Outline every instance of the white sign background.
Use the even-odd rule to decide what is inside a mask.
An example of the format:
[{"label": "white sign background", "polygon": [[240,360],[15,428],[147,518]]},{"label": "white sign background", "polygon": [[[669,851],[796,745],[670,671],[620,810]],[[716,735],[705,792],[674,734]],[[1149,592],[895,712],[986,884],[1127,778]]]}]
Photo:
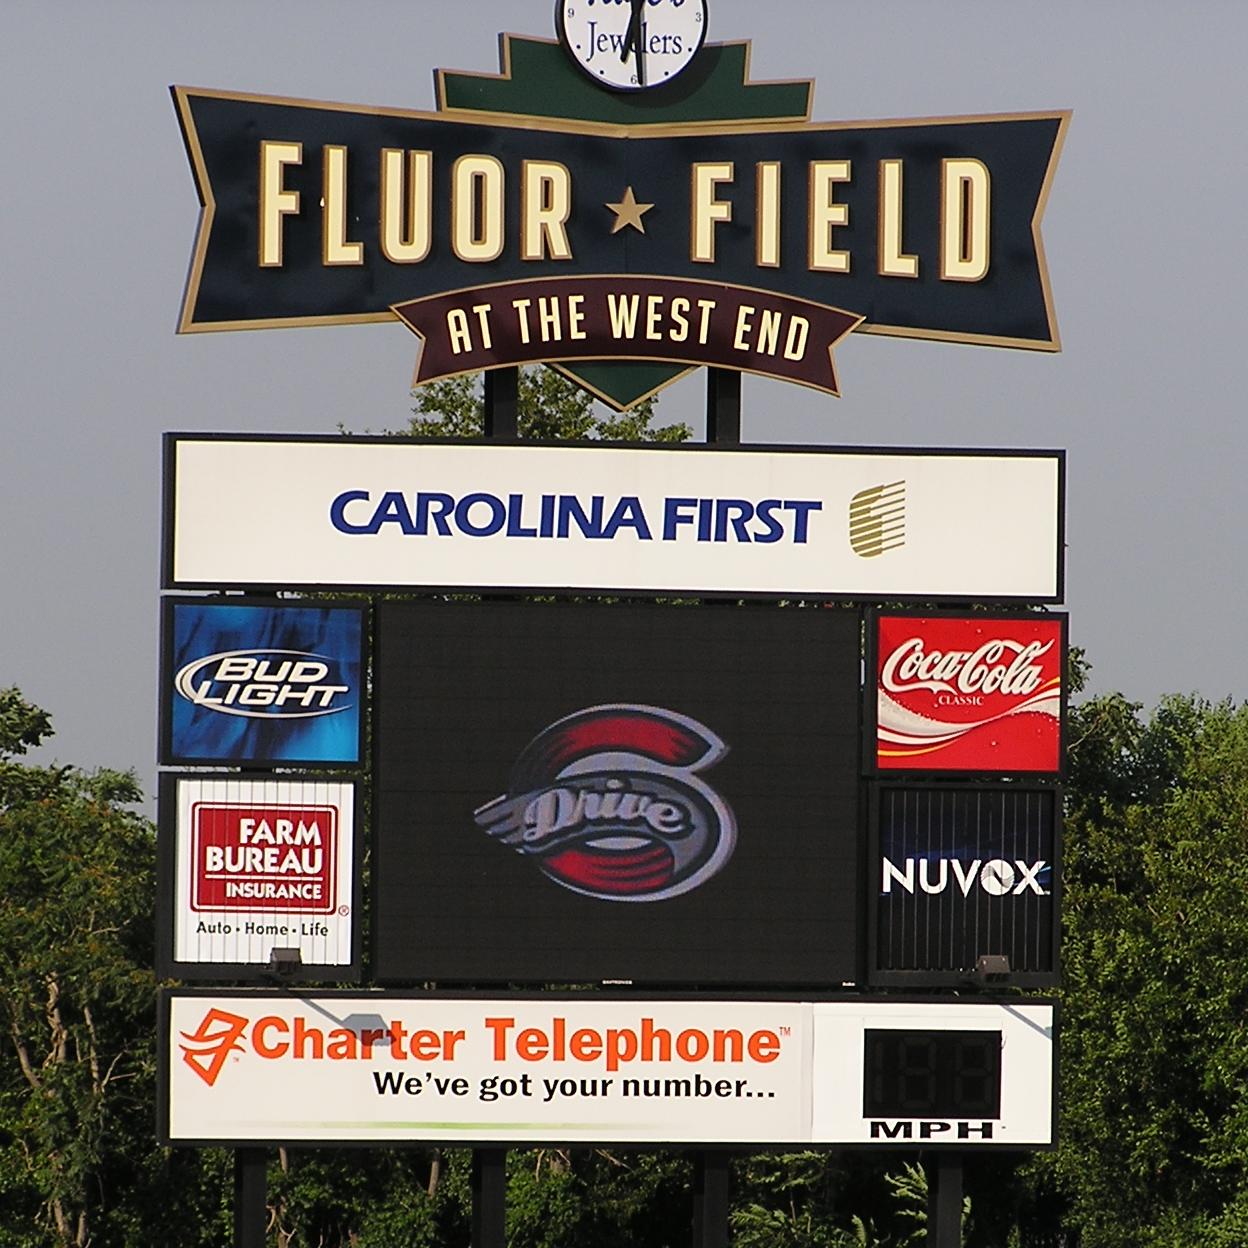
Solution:
[{"label": "white sign background", "polygon": [[[1052,1140],[1053,1007],[1049,1004],[837,1002],[416,999],[387,995],[295,997],[239,993],[232,995],[169,995],[168,1076],[168,1139],[173,1142],[286,1141],[432,1141],[676,1143],[864,1143],[871,1137],[863,1113],[863,1028],[981,1028],[1002,1031],[1002,1111],[990,1142],[973,1135],[958,1146],[1046,1144]],[[736,1029],[747,1042],[741,1060],[684,1060],[678,1056],[682,1032]],[[673,1052],[665,1060],[642,1060],[645,1020],[670,1033]],[[760,1060],[750,1058],[749,1037],[763,1032]],[[628,1031],[639,1039],[636,1050],[612,1063],[605,1052],[629,1053]],[[556,1052],[556,1018],[563,1020],[563,1052]],[[373,1031],[367,1057],[360,1037]]]},{"label": "white sign background", "polygon": [[[204,779],[185,777],[176,782],[176,811],[174,909],[174,958],[177,962],[266,965],[275,946],[299,948],[304,965],[348,966],[352,959],[352,879],[354,836],[354,785],[320,780]],[[252,908],[193,909],[195,865],[193,825],[195,806],[205,804],[269,808],[276,817],[281,808],[333,807],[336,812],[335,859],[328,867],[334,883],[335,903],[332,914],[318,908],[268,906],[258,901]]]},{"label": "white sign background", "polygon": [[[167,517],[167,587],[361,587],[498,588],[715,592],[784,595],[1056,601],[1061,596],[1061,453],[707,450],[423,444],[412,441],[198,438],[170,434],[171,509]],[[620,498],[636,497],[653,535],[649,541],[624,524],[612,538],[588,538],[573,524],[567,537],[467,536],[452,525],[451,534],[406,534],[389,522],[375,534],[342,532],[330,520],[331,504],[347,491],[367,492],[344,507],[349,523],[365,526],[387,492],[401,493],[412,511],[417,492],[441,492],[458,500],[475,493],[523,497],[522,525],[534,527],[543,495],[575,495],[587,510],[591,496],[602,495],[607,518]],[[696,521],[675,527],[671,541],[663,538],[666,499],[801,500],[820,504],[807,512],[808,540],[796,542],[797,513],[776,510],[786,529],[782,541],[738,541],[730,523],[723,541],[698,541]],[[856,554],[849,540],[849,507],[859,492],[904,481],[904,544],[870,557]],[[470,512],[473,524],[487,528],[488,506],[478,502]]]},{"label": "white sign background", "polygon": [[[818,1142],[872,1143],[871,1121],[863,1116],[864,1052],[863,1033],[867,1028],[932,1031],[971,1030],[1000,1030],[1002,1037],[1000,1118],[992,1121],[992,1143],[1003,1147],[1036,1146],[1053,1142],[1053,1059],[1054,1013],[1052,1005],[1031,1003],[982,1005],[966,1002],[907,1003],[879,1000],[860,1004],[817,1004],[812,1007],[814,1016],[813,1115],[811,1139]],[[976,1133],[960,1141],[955,1130],[926,1135],[924,1143],[958,1143],[962,1148],[984,1142]],[[906,1138],[920,1140],[920,1128]]]}]

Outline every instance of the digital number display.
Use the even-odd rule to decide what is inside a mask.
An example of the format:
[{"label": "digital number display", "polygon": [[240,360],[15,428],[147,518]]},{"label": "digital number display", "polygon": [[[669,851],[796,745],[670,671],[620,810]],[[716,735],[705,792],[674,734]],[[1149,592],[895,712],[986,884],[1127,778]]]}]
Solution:
[{"label": "digital number display", "polygon": [[994,1119],[1000,1118],[1002,1033],[998,1030],[933,1030],[867,1029],[864,1033],[864,1114],[865,1118]]}]

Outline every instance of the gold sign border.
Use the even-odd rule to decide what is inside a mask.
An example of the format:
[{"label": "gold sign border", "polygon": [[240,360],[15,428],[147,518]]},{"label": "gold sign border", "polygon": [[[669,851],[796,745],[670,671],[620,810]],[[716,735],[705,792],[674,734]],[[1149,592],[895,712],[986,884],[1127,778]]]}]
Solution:
[{"label": "gold sign border", "polygon": [[[461,122],[469,117],[482,123],[514,129],[626,139],[632,137],[686,137],[691,135],[774,134],[819,131],[849,131],[949,125],[987,125],[1005,122],[1051,120],[1059,124],[1031,224],[1050,338],[1046,340],[926,329],[862,322],[856,332],[896,337],[1057,352],[1061,346],[1040,226],[1073,112],[1068,109],[1026,112],[821,122],[795,121],[746,121],[642,125],[604,124],[457,109],[437,112],[351,104],[274,95],[174,86],[172,92],[202,208],[176,332],[205,333],[255,329],[382,323],[391,323],[397,319],[391,310],[356,314],[259,319],[196,323],[192,318],[206,257],[207,245],[216,209],[190,102],[196,97],[416,120]],[[505,77],[510,72],[506,62],[503,74],[480,76]]]}]

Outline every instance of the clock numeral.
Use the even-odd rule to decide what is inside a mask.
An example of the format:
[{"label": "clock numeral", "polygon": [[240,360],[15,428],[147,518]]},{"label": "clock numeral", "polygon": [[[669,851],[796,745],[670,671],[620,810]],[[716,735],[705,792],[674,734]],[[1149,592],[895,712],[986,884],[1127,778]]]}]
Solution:
[{"label": "clock numeral", "polygon": [[702,13],[700,11],[695,13],[694,18],[695,22],[700,24],[703,19]]}]

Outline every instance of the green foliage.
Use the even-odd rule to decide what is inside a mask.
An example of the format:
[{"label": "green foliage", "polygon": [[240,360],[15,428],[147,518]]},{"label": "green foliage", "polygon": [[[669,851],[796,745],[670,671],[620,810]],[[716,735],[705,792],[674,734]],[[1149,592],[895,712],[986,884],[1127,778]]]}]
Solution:
[{"label": "green foliage", "polygon": [[85,1244],[93,1241],[97,1220],[106,1223],[133,1179],[133,1160],[118,1143],[150,1136],[154,1029],[151,906],[154,889],[154,838],[150,825],[125,807],[141,798],[133,776],[107,771],[86,774],[71,768],[33,768],[10,761],[51,732],[47,715],[9,689],[0,696],[0,1020],[5,1048],[0,1074],[0,1220],[7,1244]]},{"label": "green foliage", "polygon": [[182,1248],[215,1248],[229,1241],[232,1176],[230,1155],[220,1150],[170,1152],[155,1145],[155,1030],[152,903],[155,892],[154,828],[130,807],[142,798],[133,774],[104,770],[87,773],[72,767],[37,767],[13,761],[52,733],[48,715],[11,689],[0,691],[0,1242],[7,1248],[141,1248],[176,1243]]},{"label": "green foliage", "polygon": [[450,1158],[450,1166],[465,1173],[449,1180],[446,1176],[447,1159],[441,1153],[421,1150],[281,1149],[269,1169],[268,1200],[272,1222],[272,1241],[277,1248],[428,1248],[446,1244],[467,1244],[469,1217],[467,1159],[462,1150]]},{"label": "green foliage", "polygon": [[0,689],[0,757],[19,756],[26,753],[27,749],[38,746],[52,733],[50,716],[44,711],[24,701],[16,687]]},{"label": "green foliage", "polygon": [[671,1248],[688,1242],[690,1209],[690,1165],[686,1158],[670,1154],[618,1152],[598,1149],[512,1151],[508,1157],[507,1234],[511,1248],[576,1248],[591,1244],[596,1248],[632,1248],[636,1245]]},{"label": "green foliage", "polygon": [[[689,426],[679,423],[653,428],[655,399],[645,400],[626,412],[597,414],[592,396],[554,369],[547,367],[521,368],[518,389],[518,424],[521,437],[531,439],[589,439],[667,443],[685,441],[690,435]],[[465,437],[482,435],[484,424],[484,404],[479,373],[430,383],[412,392],[416,401],[408,428],[402,431],[416,436]]]},{"label": "green foliage", "polygon": [[850,1231],[836,1223],[833,1212],[843,1176],[828,1154],[809,1150],[790,1154],[759,1154],[738,1160],[734,1170],[736,1195],[730,1223],[738,1248],[846,1248],[854,1242]]},{"label": "green foliage", "polygon": [[1055,1185],[1069,1203],[1068,1221],[1080,1229],[1083,1248],[1137,1248],[1141,1245],[1242,1243],[1248,1201],[1248,957],[1248,708],[1187,698],[1167,698],[1148,719],[1118,694],[1091,700],[1073,713],[1070,796],[1066,825],[1061,1144],[1055,1156],[1038,1162],[1035,1172]]}]

